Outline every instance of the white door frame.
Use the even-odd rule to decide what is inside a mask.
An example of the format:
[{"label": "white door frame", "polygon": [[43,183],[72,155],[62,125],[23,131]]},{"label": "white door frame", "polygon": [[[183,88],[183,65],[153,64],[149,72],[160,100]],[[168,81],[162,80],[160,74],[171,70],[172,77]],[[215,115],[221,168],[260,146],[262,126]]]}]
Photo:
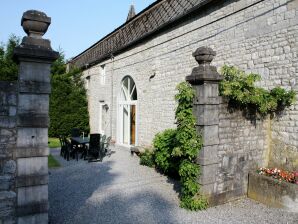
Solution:
[{"label": "white door frame", "polygon": [[99,107],[98,120],[98,129],[97,129],[99,134],[104,134],[103,125],[103,118],[102,120],[103,116],[103,109],[104,103],[99,103]]},{"label": "white door frame", "polygon": [[[133,100],[132,99],[133,94],[135,91],[137,95],[137,90],[136,85],[134,81],[130,76],[127,76],[122,79],[120,87],[120,92],[117,104],[117,136],[118,134],[117,142],[122,145],[130,146],[131,144],[131,105],[135,105],[135,145],[138,145],[138,111],[137,98]],[[123,128],[123,116],[124,108],[123,110],[124,105],[128,105],[128,125],[127,129],[128,137],[128,144],[125,144],[123,139],[124,135]],[[125,89],[124,82],[126,78],[128,78],[127,83],[127,89]],[[134,86],[131,86],[131,81],[133,82]]]},{"label": "white door frame", "polygon": [[[135,145],[138,145],[138,118],[137,113],[138,115],[138,110],[137,101],[119,101],[118,104],[118,143],[124,145],[130,146],[131,134],[130,126],[131,124],[131,117],[130,119],[131,111],[131,107],[129,106],[134,105],[135,107]],[[128,137],[129,144],[125,144],[124,141],[123,136],[124,138],[123,127],[123,106],[126,105],[128,106],[128,125],[127,129]]]}]

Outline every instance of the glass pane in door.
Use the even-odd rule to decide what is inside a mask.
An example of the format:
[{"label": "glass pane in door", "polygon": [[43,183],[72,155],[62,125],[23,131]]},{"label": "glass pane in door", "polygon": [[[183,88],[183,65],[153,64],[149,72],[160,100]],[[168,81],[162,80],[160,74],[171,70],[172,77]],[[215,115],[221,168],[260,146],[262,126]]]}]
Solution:
[{"label": "glass pane in door", "polygon": [[129,113],[128,109],[129,109],[128,105],[123,105],[123,143],[125,144],[129,144]]},{"label": "glass pane in door", "polygon": [[130,108],[130,143],[131,145],[135,145],[135,139],[136,137],[135,138],[136,129],[135,131],[136,127],[135,129],[136,123],[136,107],[135,105],[131,105]]}]

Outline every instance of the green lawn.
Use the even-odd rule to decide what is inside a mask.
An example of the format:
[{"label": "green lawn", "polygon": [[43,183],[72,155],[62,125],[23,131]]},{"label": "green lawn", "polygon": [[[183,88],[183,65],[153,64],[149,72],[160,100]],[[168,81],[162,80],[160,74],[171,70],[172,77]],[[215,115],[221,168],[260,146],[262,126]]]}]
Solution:
[{"label": "green lawn", "polygon": [[60,142],[58,138],[50,138],[48,139],[49,143],[48,146],[49,144],[49,148],[60,148]]},{"label": "green lawn", "polygon": [[48,167],[51,168],[56,168],[61,166],[59,162],[51,155],[49,155],[48,158]]}]

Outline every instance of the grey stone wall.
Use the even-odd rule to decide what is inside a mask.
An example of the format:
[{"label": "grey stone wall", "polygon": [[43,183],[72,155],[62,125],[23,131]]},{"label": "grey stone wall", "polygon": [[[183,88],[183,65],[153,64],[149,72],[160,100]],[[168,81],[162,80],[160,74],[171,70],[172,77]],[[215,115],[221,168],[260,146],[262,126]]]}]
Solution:
[{"label": "grey stone wall", "polygon": [[269,137],[270,133],[270,120],[260,120],[253,118],[245,117],[241,111],[232,111],[228,106],[226,98],[221,98],[220,106],[219,125],[219,143],[217,155],[219,160],[214,189],[216,196],[217,203],[221,203],[246,194],[248,181],[248,172],[251,170],[256,170],[257,168],[267,166],[269,157],[270,141]]},{"label": "grey stone wall", "polygon": [[15,221],[14,214],[15,216],[16,196],[15,185],[16,165],[16,161],[14,155],[14,151],[16,143],[16,118],[17,96],[17,84],[14,82],[2,82],[1,80],[0,85],[0,223],[12,223]]},{"label": "grey stone wall", "polygon": [[[85,71],[85,75],[92,74],[89,88],[90,98],[91,131],[96,131],[99,102],[103,99],[110,104],[110,110],[112,110],[112,129],[113,138],[117,140],[117,102],[120,83],[124,76],[129,75],[133,77],[137,85],[139,102],[138,109],[138,145],[150,145],[152,139],[156,133],[170,127],[174,127],[174,116],[175,104],[173,100],[176,84],[184,80],[196,63],[191,54],[199,46],[210,46],[218,53],[213,63],[219,68],[225,63],[235,65],[249,72],[256,72],[262,75],[263,81],[259,83],[266,88],[270,88],[280,85],[288,89],[297,89],[297,51],[298,7],[298,0],[273,0],[259,1],[255,0],[245,1],[229,1],[222,3],[213,2],[210,7],[202,12],[197,12],[185,21],[141,43],[112,59],[107,60]],[[297,149],[298,143],[295,134],[294,126],[288,127],[287,122],[291,121],[291,125],[296,125],[297,119],[293,117],[297,111],[297,104],[291,108],[292,113],[288,112],[277,123],[273,122],[272,127],[273,132],[272,137],[282,142],[288,142]],[[106,64],[106,83],[103,87],[100,83],[100,68],[102,64]],[[149,80],[150,76],[155,75],[154,79]],[[107,121],[110,125],[110,115]],[[287,131],[282,131],[287,127]],[[279,134],[284,132],[288,134]]]},{"label": "grey stone wall", "polygon": [[[297,91],[298,63],[297,53],[298,49],[298,0],[268,0],[262,1],[254,0],[226,1],[214,1],[202,11],[198,11],[174,26],[148,39],[128,50],[85,71],[85,75],[92,74],[89,89],[90,100],[89,105],[91,121],[91,130],[96,132],[99,103],[103,98],[109,105],[109,113],[113,113],[106,121],[108,125],[107,132],[117,141],[118,135],[117,102],[120,90],[120,83],[125,76],[130,75],[135,81],[138,92],[137,118],[138,145],[145,146],[150,145],[155,134],[167,128],[175,127],[174,113],[176,105],[174,99],[176,85],[186,77],[197,64],[192,55],[197,48],[203,46],[209,46],[218,53],[213,62],[218,69],[225,64],[234,65],[246,71],[259,73],[263,79],[258,85],[268,89],[278,86]],[[230,113],[224,99],[220,103],[219,124],[219,131],[218,166],[215,170],[217,178],[212,190],[221,196],[223,201],[234,196],[243,195],[246,191],[247,175],[249,170],[259,166],[267,166],[270,158],[274,157],[270,151],[290,150],[289,156],[298,151],[298,137],[297,133],[298,111],[298,103],[285,111],[282,115],[271,120],[260,121],[247,119],[238,111]],[[103,63],[106,67],[106,86],[101,85],[99,70]]]}]

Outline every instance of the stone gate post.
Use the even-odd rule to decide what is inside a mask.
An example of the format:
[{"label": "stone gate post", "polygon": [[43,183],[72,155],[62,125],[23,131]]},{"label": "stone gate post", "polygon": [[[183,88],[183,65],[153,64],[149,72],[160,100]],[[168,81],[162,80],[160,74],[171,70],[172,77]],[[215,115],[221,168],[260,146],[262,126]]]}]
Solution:
[{"label": "stone gate post", "polygon": [[17,203],[16,213],[17,217],[17,223],[36,224],[48,223],[48,152],[48,131],[49,119],[48,115],[49,109],[49,95],[51,90],[50,81],[50,73],[51,63],[58,58],[58,52],[53,51],[50,45],[50,41],[42,38],[51,22],[51,18],[46,15],[45,13],[33,10],[29,10],[23,14],[21,25],[28,36],[24,37],[20,46],[15,49],[14,55],[19,64],[18,95],[17,118],[17,144],[15,152],[15,156],[17,163],[16,183]]},{"label": "stone gate post", "polygon": [[203,135],[203,147],[199,153],[197,161],[201,168],[201,175],[199,180],[198,180],[201,185],[202,192],[209,198],[209,203],[214,205],[214,200],[212,196],[215,194],[215,188],[216,176],[219,162],[218,159],[219,131],[219,83],[222,78],[218,73],[216,67],[209,65],[217,53],[210,48],[206,47],[199,47],[193,54],[196,60],[199,64],[199,66],[194,68],[191,74],[185,78],[193,87],[196,94],[193,105],[193,112],[197,121],[197,131]]}]

